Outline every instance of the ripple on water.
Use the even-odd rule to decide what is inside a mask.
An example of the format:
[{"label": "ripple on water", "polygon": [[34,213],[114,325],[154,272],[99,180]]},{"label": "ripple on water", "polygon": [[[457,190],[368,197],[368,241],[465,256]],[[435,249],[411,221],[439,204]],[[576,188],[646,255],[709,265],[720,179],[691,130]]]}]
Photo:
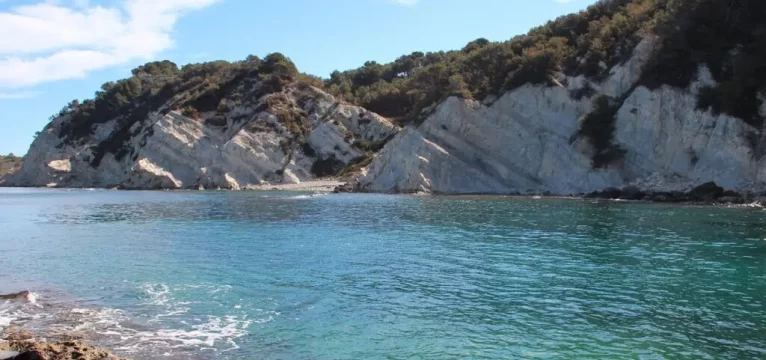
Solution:
[{"label": "ripple on water", "polygon": [[[762,301],[766,285],[766,224],[764,211],[589,201],[490,197],[424,197],[357,195],[306,196],[299,194],[205,192],[102,192],[0,197],[0,223],[11,229],[0,235],[0,248],[16,278],[53,285],[72,294],[67,302],[40,290],[42,309],[18,304],[18,318],[28,324],[95,333],[101,342],[137,358],[273,358],[335,359],[402,358],[558,358],[737,359],[766,357],[766,308]],[[8,313],[0,308],[0,324]]]}]

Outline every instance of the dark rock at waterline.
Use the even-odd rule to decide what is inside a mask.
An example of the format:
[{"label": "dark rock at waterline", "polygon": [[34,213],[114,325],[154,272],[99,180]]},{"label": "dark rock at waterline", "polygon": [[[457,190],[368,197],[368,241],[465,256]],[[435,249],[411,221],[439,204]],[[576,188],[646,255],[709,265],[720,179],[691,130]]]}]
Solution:
[{"label": "dark rock at waterline", "polygon": [[677,199],[672,193],[666,192],[657,192],[659,193],[654,193],[649,195],[646,199],[651,201],[658,202],[672,202],[676,199]]},{"label": "dark rock at waterline", "polygon": [[714,182],[709,182],[698,186],[691,190],[688,194],[690,198],[694,201],[709,202],[716,200],[724,194],[725,190]]},{"label": "dark rock at waterline", "polygon": [[336,187],[333,191],[335,193],[352,193],[357,191],[358,190],[354,185],[350,183],[345,183],[347,184],[340,185]]},{"label": "dark rock at waterline", "polygon": [[590,193],[585,196],[586,198],[609,199],[619,199],[621,195],[621,190],[617,188],[611,187],[601,190],[602,191],[597,191]]},{"label": "dark rock at waterline", "polygon": [[4,294],[0,294],[0,299],[7,300],[27,299],[29,297],[30,293],[29,291],[25,290],[26,291],[15,292],[17,293]]},{"label": "dark rock at waterline", "polygon": [[632,200],[642,200],[646,197],[646,193],[635,186],[628,186],[621,189],[620,192],[621,192],[620,197],[621,199]]},{"label": "dark rock at waterline", "polygon": [[590,193],[585,195],[586,198],[605,199],[636,200],[643,200],[657,202],[684,203],[690,202],[697,203],[712,203],[745,204],[753,201],[753,195],[746,192],[742,193],[731,190],[725,190],[714,182],[710,182],[698,186],[688,192],[675,191],[671,192],[657,192],[645,191],[633,186],[628,186],[621,188],[610,187],[603,190]]},{"label": "dark rock at waterline", "polygon": [[743,197],[739,196],[722,196],[716,200],[721,203],[734,204],[742,204],[746,203],[746,201]]}]

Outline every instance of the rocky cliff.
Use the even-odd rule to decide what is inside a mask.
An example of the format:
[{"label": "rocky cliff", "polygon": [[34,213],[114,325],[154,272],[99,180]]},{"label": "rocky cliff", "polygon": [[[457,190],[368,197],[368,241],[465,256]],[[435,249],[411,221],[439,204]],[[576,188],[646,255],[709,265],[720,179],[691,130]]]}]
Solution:
[{"label": "rocky cliff", "polygon": [[[555,86],[529,84],[481,102],[452,97],[440,104],[420,125],[406,128],[387,145],[371,164],[367,175],[356,185],[360,190],[376,192],[420,192],[450,194],[478,193],[577,194],[634,184],[649,191],[688,190],[697,185],[713,181],[728,189],[755,190],[766,188],[766,164],[763,159],[764,141],[762,130],[734,117],[723,114],[714,115],[710,109],[698,110],[697,95],[701,88],[715,84],[707,68],[701,65],[696,80],[686,89],[664,86],[651,90],[639,84],[643,70],[656,48],[657,39],[650,35],[639,44],[630,60],[611,69],[607,79],[599,83],[581,77],[569,78],[560,73]],[[605,97],[615,103],[616,112],[611,113],[614,129],[610,146],[619,156],[604,166],[596,166],[594,159],[599,152],[582,132],[583,122],[594,110],[594,100]],[[590,96],[576,96],[587,88]]]},{"label": "rocky cliff", "polygon": [[169,61],[150,63],[135,69],[131,78],[103,85],[94,100],[69,103],[42,131],[32,145],[20,172],[4,181],[8,186],[111,187],[138,189],[214,188],[245,189],[270,184],[292,184],[317,178],[354,173],[351,190],[392,193],[579,194],[622,187],[654,192],[683,192],[712,181],[728,190],[766,191],[765,85],[766,2],[733,2],[726,0],[603,0],[577,14],[564,16],[503,43],[479,38],[457,51],[428,53],[414,52],[386,65],[368,61],[362,68],[333,73],[326,81],[299,73],[294,64],[280,53],[233,63],[216,62],[178,67]]},{"label": "rocky cliff", "polygon": [[[331,96],[313,87],[297,83],[286,86],[284,90],[251,100],[237,101],[229,98],[227,112],[212,125],[210,119],[219,115],[213,112],[200,114],[195,118],[185,116],[178,110],[171,110],[169,101],[132,124],[122,125],[119,118],[93,124],[86,138],[70,142],[64,134],[73,121],[71,113],[55,119],[37,136],[25,158],[25,164],[20,172],[6,181],[5,186],[112,187],[131,189],[152,189],[209,188],[242,189],[265,184],[299,183],[319,176],[335,174],[347,166],[365,158],[366,148],[386,141],[400,129],[387,120],[362,108],[340,103]],[[289,128],[281,115],[287,110],[302,114],[302,129]]]},{"label": "rocky cliff", "polygon": [[[735,117],[697,108],[697,96],[701,88],[716,84],[706,67],[700,66],[696,80],[686,89],[663,86],[652,90],[639,84],[644,67],[656,49],[657,37],[649,36],[640,43],[629,60],[610,69],[608,78],[598,83],[583,76],[571,77],[558,73],[553,84],[528,84],[481,102],[451,96],[433,108],[422,123],[400,129],[381,116],[357,106],[346,104],[316,88],[295,82],[278,92],[247,101],[227,99],[227,113],[212,126],[210,120],[220,113],[202,113],[193,118],[171,109],[170,100],[130,126],[122,145],[93,162],[100,149],[113,142],[121,124],[118,118],[93,124],[87,139],[72,143],[63,134],[72,121],[70,114],[55,119],[40,133],[27,154],[24,169],[4,182],[6,186],[112,187],[133,189],[204,188],[246,189],[265,184],[295,183],[340,173],[342,169],[370,158],[373,150],[384,146],[354,186],[358,190],[372,192],[417,192],[451,194],[481,193],[494,194],[578,194],[634,184],[649,190],[687,190],[711,180],[730,190],[762,190],[766,181],[766,165],[762,162],[765,142],[761,130]],[[593,162],[599,151],[582,132],[584,118],[595,111],[594,102],[605,97],[616,104],[613,114],[614,127],[610,148],[619,152],[617,159],[601,167]],[[285,108],[305,114],[303,141],[296,141],[297,130],[289,128],[279,115]]]}]

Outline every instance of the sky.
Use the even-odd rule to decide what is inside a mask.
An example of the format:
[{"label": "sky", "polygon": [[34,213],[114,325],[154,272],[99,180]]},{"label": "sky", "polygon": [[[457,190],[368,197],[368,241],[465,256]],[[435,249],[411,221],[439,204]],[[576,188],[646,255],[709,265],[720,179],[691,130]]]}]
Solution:
[{"label": "sky", "polygon": [[494,41],[504,41],[561,15],[582,10],[596,0],[246,0],[0,0],[0,154],[25,154],[34,137],[47,123],[50,116],[71,100],[91,98],[103,83],[129,77],[131,69],[149,61],[170,60],[180,65],[215,60],[239,61],[251,54],[262,57],[271,52],[281,52],[292,59],[301,71],[327,78],[332,71],[356,68],[369,60],[386,63],[408,53],[459,49],[469,42],[481,37]]}]

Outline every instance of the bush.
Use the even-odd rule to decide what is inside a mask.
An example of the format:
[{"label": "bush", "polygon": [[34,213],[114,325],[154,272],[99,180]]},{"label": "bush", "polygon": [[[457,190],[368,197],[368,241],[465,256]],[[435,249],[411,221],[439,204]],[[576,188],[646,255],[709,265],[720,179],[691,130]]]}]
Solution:
[{"label": "bush", "polygon": [[[322,82],[315,77],[299,73],[291,60],[278,52],[267,56],[262,60],[252,55],[240,62],[215,61],[198,64],[189,64],[180,69],[170,61],[151,62],[135,68],[130,78],[103,84],[93,98],[81,102],[74,100],[51,118],[72,115],[71,120],[63,124],[59,135],[64,139],[64,143],[86,143],[96,124],[117,120],[117,127],[110,138],[95,147],[91,165],[97,167],[106,153],[114,153],[118,160],[131,152],[126,143],[133,135],[130,130],[135,123],[144,121],[151,112],[160,110],[163,105],[167,105],[164,111],[171,109],[182,109],[183,115],[199,120],[199,112],[216,112],[210,123],[217,126],[225,126],[225,114],[228,110],[226,98],[237,99],[252,96],[260,97],[283,90],[287,84],[297,81],[305,81],[314,86],[321,86]],[[288,120],[299,126],[287,125],[295,129],[301,129],[300,123],[291,116]]]},{"label": "bush", "polygon": [[594,154],[592,158],[592,166],[595,168],[602,168],[622,158],[625,152],[613,142],[615,127],[615,117],[617,112],[622,105],[621,102],[606,96],[598,96],[594,101],[594,106],[592,111],[580,119],[580,126],[579,135],[587,139],[594,149]]},{"label": "bush", "polygon": [[738,117],[757,127],[761,127],[763,119],[757,114],[761,103],[757,94],[765,89],[766,73],[766,33],[766,1],[692,0],[667,0],[667,10],[669,14],[660,25],[664,39],[661,48],[645,73],[644,84],[652,88],[665,84],[685,88],[695,78],[699,64],[705,64],[709,69],[720,86],[704,89],[699,93],[698,108],[710,108],[716,113],[724,113]]},{"label": "bush", "polygon": [[184,116],[195,120],[199,120],[200,119],[200,115],[197,109],[193,107],[187,107],[183,109],[182,114]]},{"label": "bush", "polygon": [[325,88],[338,97],[405,123],[417,120],[423,110],[449,96],[457,95],[466,98],[484,99],[488,95],[512,89],[527,83],[548,83],[554,71],[564,71],[572,75],[604,76],[610,67],[628,58],[643,34],[647,32],[654,20],[664,11],[663,0],[609,0],[598,2],[582,12],[562,17],[505,42],[491,42],[482,38],[471,42],[458,51],[427,53],[417,52],[399,58],[392,63],[382,64],[367,62],[360,68],[343,72],[335,71],[325,83]]}]

